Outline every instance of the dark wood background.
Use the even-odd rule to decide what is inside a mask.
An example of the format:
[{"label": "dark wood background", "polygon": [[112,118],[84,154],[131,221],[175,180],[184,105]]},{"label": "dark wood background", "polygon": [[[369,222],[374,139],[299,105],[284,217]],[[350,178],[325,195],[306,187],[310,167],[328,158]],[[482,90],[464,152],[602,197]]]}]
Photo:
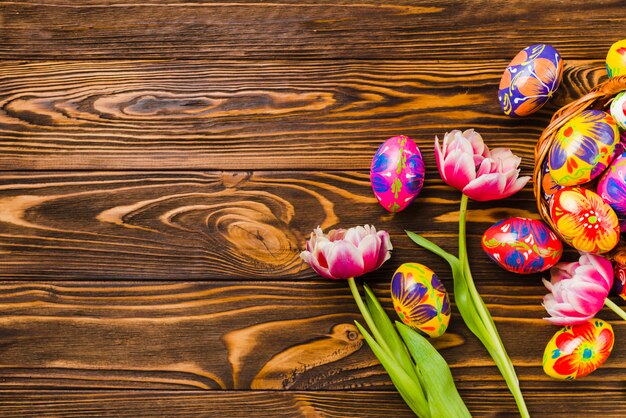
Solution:
[{"label": "dark wood background", "polygon": [[[611,43],[626,36],[626,12],[623,1],[350,1],[229,1],[32,0],[0,2],[0,394],[0,416],[74,416],[357,417],[412,416],[352,323],[360,317],[345,282],[321,281],[298,257],[310,230],[369,223],[390,231],[395,249],[392,259],[379,271],[366,277],[389,308],[389,276],[401,262],[418,261],[433,267],[451,290],[448,268],[439,259],[415,247],[402,233],[405,228],[421,233],[455,252],[459,194],[443,184],[436,172],[432,149],[433,137],[455,128],[475,127],[491,146],[507,146],[523,157],[522,173],[531,174],[534,144],[553,112],[605,79],[604,58]],[[543,321],[541,276],[517,276],[500,270],[480,251],[479,235],[495,221],[511,215],[537,216],[530,186],[506,201],[470,205],[469,243],[475,277],[517,370],[532,416],[623,416],[626,405],[626,326],[605,309],[600,316],[613,322],[617,341],[612,355],[603,368],[579,382],[551,381],[540,368],[544,345],[557,329]],[[501,114],[497,100],[498,81],[509,60],[523,47],[540,42],[552,43],[566,60],[564,80],[555,99],[536,115],[516,121]],[[475,416],[515,416],[516,407],[492,361],[455,312],[448,334],[434,342],[449,363],[463,398]],[[406,211],[392,216],[376,203],[367,180],[370,160],[381,141],[400,132],[414,138],[422,149],[429,172],[423,193]]]}]

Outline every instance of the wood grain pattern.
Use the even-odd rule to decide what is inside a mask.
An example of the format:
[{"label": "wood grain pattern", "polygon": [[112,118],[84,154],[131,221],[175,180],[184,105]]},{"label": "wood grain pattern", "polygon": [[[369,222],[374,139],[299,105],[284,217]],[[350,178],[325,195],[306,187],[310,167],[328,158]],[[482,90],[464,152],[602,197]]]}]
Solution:
[{"label": "wood grain pattern", "polygon": [[432,147],[434,137],[452,129],[474,127],[483,135],[489,145],[510,147],[523,158],[523,168],[530,170],[536,141],[555,110],[586,92],[607,76],[603,61],[567,61],[565,80],[556,97],[535,116],[517,120],[502,115],[497,98],[497,86],[508,60],[477,60],[468,62],[406,61],[385,62],[321,61],[307,63],[242,61],[230,62],[199,61],[139,62],[0,62],[0,170],[29,169],[156,169],[257,170],[298,169],[321,170],[369,169],[371,158],[382,141],[392,135],[409,134],[423,149],[427,166],[435,167]]},{"label": "wood grain pattern", "polygon": [[576,0],[567,3],[536,0],[521,2],[497,1],[437,0],[422,4],[407,0],[392,0],[384,2],[344,1],[330,2],[254,1],[202,2],[197,1],[139,2],[128,0],[71,2],[66,0],[48,1],[0,1],[2,43],[0,59],[179,58],[220,59],[225,58],[293,58],[424,59],[510,59],[522,48],[539,41],[553,44],[566,58],[603,59],[612,41],[626,37],[625,19],[620,2],[591,2]]},{"label": "wood grain pattern", "polygon": [[[422,257],[438,268],[446,268],[444,262],[411,243],[403,232],[408,229],[419,232],[453,251],[457,245],[459,192],[445,185],[436,172],[428,171],[425,188],[409,209],[394,215],[382,208],[373,196],[367,172],[96,172],[4,173],[0,178],[0,277],[28,279],[170,279],[276,279],[295,280],[316,278],[315,274],[298,257],[311,232],[318,224],[325,230],[368,223],[389,231],[395,248],[393,262],[383,268],[383,276],[388,277],[400,263]],[[470,206],[470,251],[476,255],[475,268],[486,275],[496,273],[505,277],[515,276],[498,269],[481,251],[479,238],[487,227],[498,220],[515,215],[538,218],[531,187],[527,186],[523,192],[497,204],[473,202]]]},{"label": "wood grain pattern", "polygon": [[[4,282],[0,286],[0,389],[44,389],[293,390],[391,390],[391,383],[352,322],[361,318],[345,282],[318,281],[302,282],[147,282]],[[545,343],[559,329],[541,320],[545,313],[540,304],[544,291],[538,281],[521,278],[504,283],[481,283],[480,289],[489,307],[525,390],[544,390],[549,392],[598,390],[621,391],[626,347],[617,343],[610,358],[601,369],[584,379],[568,382],[551,380],[542,372],[541,363]],[[454,317],[445,336],[432,342],[448,361],[460,389],[477,393],[483,390],[502,390],[507,388],[484,348],[467,330],[453,307]],[[618,342],[626,333],[626,324],[606,309],[598,316],[612,321]],[[384,305],[391,310],[388,282],[374,283],[374,290]],[[451,282],[444,278],[445,285],[451,289]]]},{"label": "wood grain pattern", "polygon": [[[53,417],[72,417],[99,416],[126,418],[153,416],[182,417],[231,417],[240,416],[264,418],[283,418],[300,416],[308,418],[331,417],[375,418],[387,416],[406,418],[415,417],[395,392],[376,392],[356,391],[334,392],[266,392],[258,391],[236,392],[231,391],[213,392],[123,391],[77,391],[73,392],[43,391],[32,392],[24,391],[0,391],[0,412],[5,418]],[[526,390],[525,397],[533,417],[558,418],[570,418],[575,411],[585,411],[585,415],[621,418],[621,412],[626,406],[622,392],[604,392],[600,398],[587,393],[575,393],[557,392],[549,394]],[[507,401],[508,395],[501,391],[485,391],[479,393],[461,392],[474,417],[510,417],[516,414],[516,408]],[[552,406],[548,411],[544,406],[547,402]],[[611,405],[610,411],[605,407]]]}]

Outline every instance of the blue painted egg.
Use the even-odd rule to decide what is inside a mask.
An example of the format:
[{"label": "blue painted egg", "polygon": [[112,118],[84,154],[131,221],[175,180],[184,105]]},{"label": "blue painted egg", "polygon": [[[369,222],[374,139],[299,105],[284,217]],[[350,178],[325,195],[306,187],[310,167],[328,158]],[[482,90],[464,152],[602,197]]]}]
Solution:
[{"label": "blue painted egg", "polygon": [[562,255],[563,247],[561,242],[548,226],[541,221],[518,217],[513,217],[496,223],[484,232],[482,239],[482,248],[490,258],[503,268],[514,273],[525,274],[535,273],[547,270],[556,264]]},{"label": "blue painted egg", "polygon": [[535,44],[524,49],[515,56],[504,72],[500,82],[498,96],[501,107],[505,115],[516,117],[529,115],[540,109],[552,96],[561,82],[563,70],[563,62],[559,53],[554,47],[546,44]]},{"label": "blue painted egg", "polygon": [[422,189],[425,173],[425,168],[420,150],[416,144],[409,137],[402,135],[389,138],[379,148],[373,158],[370,171],[370,179],[374,194],[382,206],[390,212],[398,212],[403,210],[415,199]]}]

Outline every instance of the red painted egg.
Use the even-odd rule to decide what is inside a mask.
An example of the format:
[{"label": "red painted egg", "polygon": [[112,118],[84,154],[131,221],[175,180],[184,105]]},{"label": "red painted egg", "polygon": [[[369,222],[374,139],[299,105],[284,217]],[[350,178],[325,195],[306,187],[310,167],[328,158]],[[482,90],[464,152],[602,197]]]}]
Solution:
[{"label": "red painted egg", "polygon": [[562,243],[543,221],[518,217],[514,217],[498,222],[485,231],[482,238],[482,247],[489,257],[506,270],[521,274],[529,274],[544,271],[555,265],[561,257],[563,248]]}]

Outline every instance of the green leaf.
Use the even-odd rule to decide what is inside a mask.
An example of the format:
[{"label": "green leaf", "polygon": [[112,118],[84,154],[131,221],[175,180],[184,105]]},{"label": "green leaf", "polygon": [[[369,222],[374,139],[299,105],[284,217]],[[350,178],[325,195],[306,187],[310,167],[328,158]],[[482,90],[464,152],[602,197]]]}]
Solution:
[{"label": "green leaf", "polygon": [[461,418],[472,417],[457,390],[450,370],[445,360],[437,351],[426,338],[400,322],[396,322],[396,326],[421,372],[421,382],[426,392],[430,411],[433,418],[445,418],[450,417]]},{"label": "green leaf", "polygon": [[403,342],[384,309],[379,302],[371,289],[365,283],[364,285],[366,302],[375,325],[385,341],[391,352],[390,353],[405,371],[414,381],[419,381],[415,370],[415,366]]},{"label": "green leaf", "polygon": [[486,331],[481,319],[477,313],[477,309],[473,306],[474,302],[471,296],[463,275],[460,260],[451,254],[447,252],[429,240],[417,234],[410,231],[405,231],[409,238],[418,245],[430,251],[446,260],[450,265],[453,277],[454,289],[454,299],[461,316],[472,333],[474,333],[484,345],[485,342],[482,337]]},{"label": "green leaf", "polygon": [[384,350],[380,346],[369,333],[356,320],[355,323],[357,327],[376,356],[389,375],[389,376],[399,393],[411,409],[418,417],[425,418],[431,418],[428,402],[424,396],[419,381],[413,381],[398,363]]}]

